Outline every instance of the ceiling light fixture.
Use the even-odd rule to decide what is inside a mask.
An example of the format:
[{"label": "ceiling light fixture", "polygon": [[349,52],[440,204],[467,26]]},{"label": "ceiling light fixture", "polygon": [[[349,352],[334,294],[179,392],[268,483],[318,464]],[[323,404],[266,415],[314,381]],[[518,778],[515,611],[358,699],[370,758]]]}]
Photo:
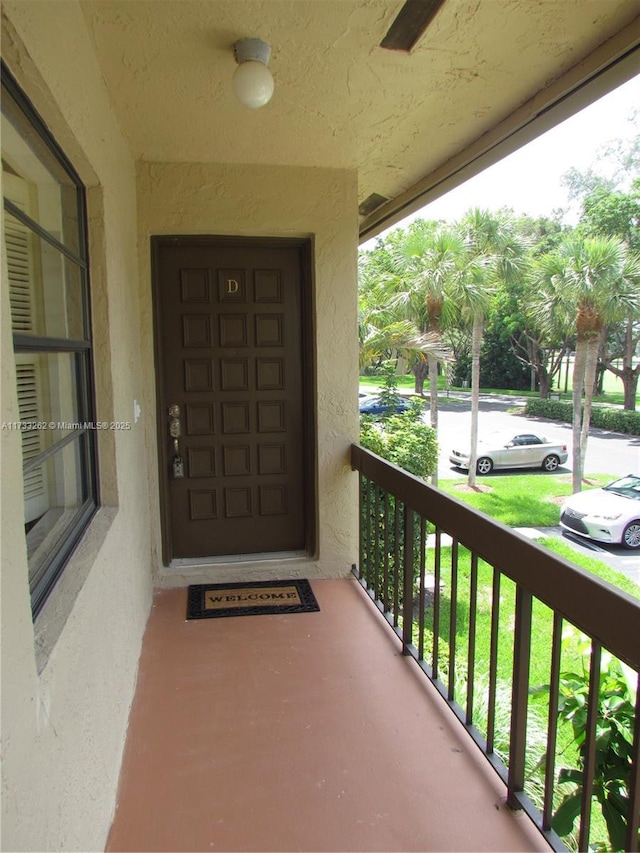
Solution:
[{"label": "ceiling light fixture", "polygon": [[258,38],[244,38],[234,43],[234,55],[238,66],[233,74],[232,83],[234,92],[239,101],[248,107],[254,109],[264,106],[270,101],[274,90],[274,81],[268,66],[271,50],[270,45]]}]

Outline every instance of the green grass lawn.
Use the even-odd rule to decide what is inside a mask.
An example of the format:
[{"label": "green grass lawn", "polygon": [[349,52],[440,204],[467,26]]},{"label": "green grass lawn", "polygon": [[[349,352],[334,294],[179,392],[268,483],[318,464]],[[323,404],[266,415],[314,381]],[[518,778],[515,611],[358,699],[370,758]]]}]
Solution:
[{"label": "green grass lawn", "polygon": [[[478,491],[469,491],[466,478],[439,481],[439,489],[510,527],[549,527],[559,524],[560,499],[572,493],[571,476],[564,474],[529,474],[521,475],[482,477],[477,480]],[[550,537],[538,541],[561,556],[640,599],[640,587],[599,560],[581,554],[561,540]],[[596,474],[589,477],[584,489],[602,486],[611,480],[611,475]]]},{"label": "green grass lawn", "polygon": [[[551,475],[545,474],[507,475],[499,475],[477,478],[477,491],[468,491],[466,477],[439,481],[438,487],[448,494],[481,511],[493,518],[511,527],[545,527],[559,524],[559,503],[556,499],[570,496],[572,492],[572,483],[571,476],[566,474],[557,474]],[[590,475],[585,488],[605,485],[612,480],[610,475]]]},{"label": "green grass lawn", "polygon": [[[624,405],[624,393],[612,387],[605,387],[605,394],[594,398],[594,404],[605,404]],[[481,394],[491,394],[508,395],[520,397],[539,397],[539,391],[480,388]],[[384,380],[383,376],[359,376],[359,385],[364,390],[368,390],[373,394],[379,391]],[[398,390],[405,393],[414,391],[415,383],[413,375],[409,374],[396,376]],[[451,386],[447,389],[444,377],[440,376],[438,380],[438,387],[439,393],[444,393],[448,390],[452,392],[464,390],[457,386]],[[571,400],[571,389],[566,393],[562,391],[561,400]],[[424,392],[425,397],[429,397],[429,382],[425,381]]]}]

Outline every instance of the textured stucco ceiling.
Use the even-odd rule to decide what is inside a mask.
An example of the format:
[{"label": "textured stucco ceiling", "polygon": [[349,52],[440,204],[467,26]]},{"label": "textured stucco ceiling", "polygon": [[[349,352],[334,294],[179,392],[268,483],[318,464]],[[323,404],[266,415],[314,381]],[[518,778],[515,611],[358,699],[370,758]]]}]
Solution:
[{"label": "textured stucco ceiling", "polygon": [[[447,0],[412,53],[389,52],[378,46],[402,5],[401,0],[80,0],[117,116],[136,157],[155,162],[220,162],[357,168],[361,201],[373,192],[394,198],[464,149],[640,15],[640,0]],[[259,36],[272,44],[271,68],[277,85],[272,102],[262,110],[250,111],[233,98],[230,82],[235,66],[231,47],[238,37]]]}]

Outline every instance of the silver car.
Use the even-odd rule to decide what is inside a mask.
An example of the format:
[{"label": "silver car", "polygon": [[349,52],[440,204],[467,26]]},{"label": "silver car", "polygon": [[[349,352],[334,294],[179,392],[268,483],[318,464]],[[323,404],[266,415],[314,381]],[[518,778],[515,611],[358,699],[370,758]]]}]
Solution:
[{"label": "silver car", "polygon": [[[498,433],[483,441],[478,442],[476,469],[478,474],[487,475],[494,469],[515,468],[541,468],[548,472],[553,472],[568,459],[567,444],[550,441],[545,437],[529,433],[508,434]],[[457,467],[468,470],[470,454],[469,450],[453,449],[449,456],[450,463]]]},{"label": "silver car", "polygon": [[640,475],[629,474],[602,488],[592,489],[574,494],[564,502],[561,509],[560,524],[564,529],[602,543],[618,543],[629,549],[640,549]]}]

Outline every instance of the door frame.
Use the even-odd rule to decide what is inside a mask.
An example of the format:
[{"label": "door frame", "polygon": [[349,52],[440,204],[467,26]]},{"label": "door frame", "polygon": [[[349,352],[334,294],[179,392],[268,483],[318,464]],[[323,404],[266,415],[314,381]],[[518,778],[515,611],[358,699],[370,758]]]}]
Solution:
[{"label": "door frame", "polygon": [[[151,235],[150,240],[156,410],[156,430],[162,549],[162,558],[164,567],[171,567],[173,550],[168,490],[169,483],[168,472],[169,461],[166,437],[166,402],[164,398],[164,383],[161,334],[162,324],[159,283],[160,252],[163,247],[182,246],[221,248],[283,248],[300,249],[300,258],[303,402],[303,450],[305,514],[304,549],[306,558],[317,557],[318,502],[317,497],[317,428],[315,292],[313,273],[313,243],[311,238],[253,237],[212,235]],[[244,562],[229,554],[228,561],[237,564]],[[223,556],[214,558],[217,564],[226,560]],[[204,558],[193,565],[209,562]],[[264,556],[260,553],[255,555],[257,561]],[[176,558],[184,567],[184,559]]]}]

